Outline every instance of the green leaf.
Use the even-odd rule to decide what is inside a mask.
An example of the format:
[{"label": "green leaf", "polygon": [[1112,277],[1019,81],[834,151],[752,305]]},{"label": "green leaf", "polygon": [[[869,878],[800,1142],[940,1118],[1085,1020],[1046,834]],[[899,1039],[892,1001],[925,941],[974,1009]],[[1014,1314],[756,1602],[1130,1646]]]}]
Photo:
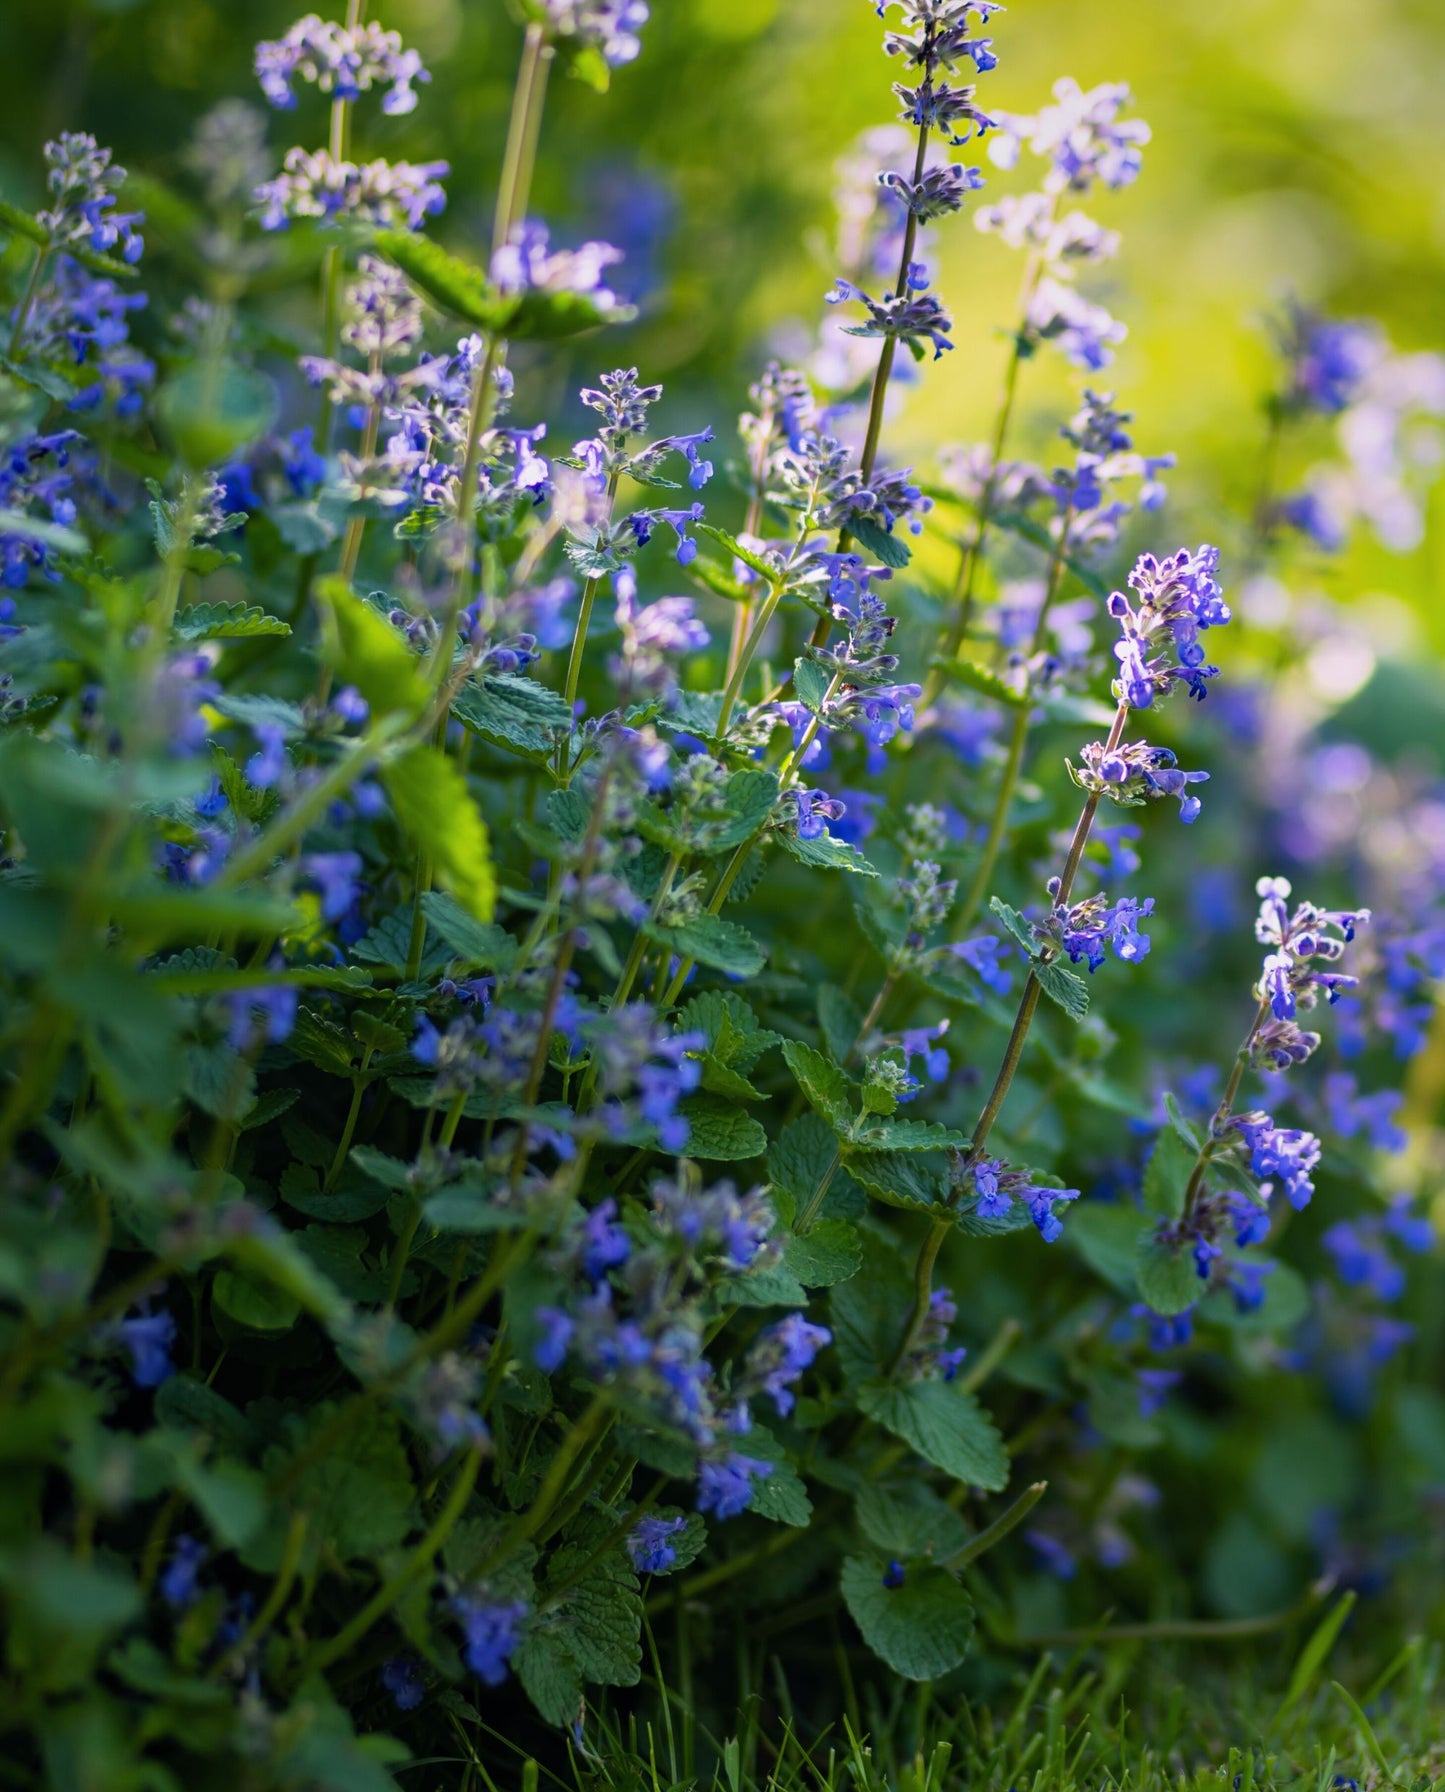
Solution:
[{"label": "green leaf", "polygon": [[973,1637],[974,1607],[962,1587],[947,1570],[931,1565],[909,1564],[902,1585],[890,1588],[883,1583],[890,1562],[883,1554],[872,1551],[844,1559],[840,1583],[847,1608],[868,1646],[895,1672],[912,1681],[928,1681],[951,1671],[965,1659]]},{"label": "green leaf", "polygon": [[682,1154],[704,1161],[739,1161],[762,1156],[767,1148],[767,1136],[761,1125],[743,1110],[716,1096],[704,1093],[687,1096],[679,1103],[678,1112],[688,1123],[688,1138]]},{"label": "green leaf", "polygon": [[809,1110],[783,1128],[768,1147],[767,1170],[772,1185],[787,1196],[785,1223],[791,1224],[793,1215],[808,1204],[824,1176],[832,1174],[822,1210],[823,1215],[853,1219],[866,1211],[866,1198],[845,1167],[831,1171],[840,1144],[835,1133],[821,1116]]},{"label": "green leaf", "polygon": [[217,1314],[244,1332],[279,1335],[289,1331],[300,1317],[301,1305],[292,1295],[235,1270],[221,1268],[212,1283],[212,1304]]},{"label": "green leaf", "polygon": [[431,695],[417,658],[394,627],[372,606],[356,596],[346,581],[332,574],[317,580],[313,588],[326,613],[325,655],[341,683],[357,687],[376,716],[398,714],[415,718],[425,707]]},{"label": "green leaf", "polygon": [[[640,1681],[642,1605],[638,1579],[625,1548],[620,1545],[601,1556],[572,1588],[561,1595],[557,1608],[559,1634],[586,1681],[609,1686],[632,1686]],[[559,1548],[549,1564],[548,1584],[560,1585],[589,1563],[597,1548],[596,1538],[586,1536]]]},{"label": "green leaf", "polygon": [[379,1266],[365,1264],[363,1254],[370,1246],[370,1237],[363,1226],[337,1224],[311,1224],[296,1234],[298,1245],[335,1286],[350,1299],[363,1303],[379,1303],[385,1299],[389,1284],[388,1272]]},{"label": "green leaf", "polygon": [[1182,1245],[1172,1247],[1162,1241],[1152,1226],[1139,1233],[1135,1266],[1136,1279],[1143,1300],[1156,1313],[1166,1316],[1178,1314],[1195,1305],[1207,1286],[1198,1275],[1192,1253]]},{"label": "green leaf", "polygon": [[1168,1220],[1178,1219],[1183,1211],[1185,1191],[1197,1160],[1197,1154],[1171,1126],[1158,1135],[1144,1172],[1143,1193],[1145,1205]]},{"label": "green leaf", "polygon": [[975,661],[959,658],[934,660],[933,665],[950,679],[1011,708],[1022,710],[1029,708],[1033,700],[1027,692],[1020,692],[992,669]]},{"label": "green leaf", "polygon": [[866,514],[857,514],[849,521],[848,530],[856,542],[877,558],[883,565],[896,570],[908,566],[912,557],[911,549],[898,535],[882,527]]},{"label": "green leaf", "polygon": [[995,895],[990,899],[989,908],[1012,936],[1022,947],[1026,955],[1032,960],[1038,952],[1039,944],[1030,922],[1018,911]]},{"label": "green leaf", "polygon": [[520,1230],[527,1224],[528,1216],[522,1203],[497,1200],[498,1185],[478,1180],[466,1180],[438,1191],[427,1198],[422,1210],[426,1222],[443,1233],[470,1236],[505,1230]]},{"label": "green leaf", "polygon": [[[966,1146],[969,1142],[966,1135],[943,1126],[920,1120],[895,1120],[886,1122],[880,1119],[860,1128],[855,1135],[859,1148],[870,1153],[918,1152],[941,1149],[950,1146]],[[851,1151],[848,1162],[852,1162]]]},{"label": "green leaf", "polygon": [[544,1721],[561,1729],[578,1721],[585,1708],[581,1673],[560,1628],[544,1622],[533,1626],[511,1658],[511,1663],[525,1692]]},{"label": "green leaf", "polygon": [[225,638],[249,638],[261,636],[286,636],[292,633],[291,626],[258,606],[237,602],[230,604],[203,604],[188,606],[178,611],[173,624],[173,634],[182,641]]},{"label": "green leaf", "polygon": [[823,869],[842,870],[858,876],[876,877],[880,874],[859,850],[848,843],[826,833],[814,839],[802,839],[792,828],[782,828],[775,837],[789,855],[802,864]]},{"label": "green leaf", "polygon": [[897,1385],[882,1381],[867,1382],[857,1391],[858,1410],[914,1448],[923,1459],[959,1481],[991,1491],[999,1491],[1008,1483],[1009,1465],[1000,1434],[975,1398],[954,1384],[936,1379]]},{"label": "green leaf", "polygon": [[823,1218],[815,1221],[805,1235],[788,1237],[784,1247],[783,1262],[788,1271],[805,1287],[826,1287],[842,1283],[855,1275],[862,1266],[863,1242],[859,1230],[844,1219]]},{"label": "green leaf", "polygon": [[851,1124],[858,1105],[857,1091],[838,1065],[814,1049],[798,1041],[785,1040],[782,1047],[784,1058],[811,1106],[839,1132],[845,1132]]},{"label": "green leaf", "polygon": [[1091,1269],[1120,1294],[1131,1300],[1139,1298],[1135,1271],[1139,1232],[1138,1213],[1131,1205],[1085,1200],[1072,1209],[1065,1230],[1063,1242],[1086,1262]]},{"label": "green leaf", "polygon": [[695,528],[695,533],[712,538],[724,546],[732,557],[759,574],[771,585],[780,577],[780,569],[755,551],[744,546],[737,538],[721,528],[706,522],[699,522]]},{"label": "green leaf", "polygon": [[49,233],[37,218],[5,200],[0,199],[0,225],[12,233],[23,237],[41,248],[48,248],[50,243]]},{"label": "green leaf", "polygon": [[806,1528],[812,1516],[812,1506],[803,1483],[784,1446],[763,1426],[754,1424],[748,1432],[743,1453],[774,1464],[770,1475],[752,1480],[748,1510],[762,1517],[797,1528]]},{"label": "green leaf", "polygon": [[822,714],[822,706],[830,684],[829,676],[816,661],[808,658],[800,658],[795,661],[792,681],[795,698],[814,716]]},{"label": "green leaf", "polygon": [[1088,988],[1083,979],[1071,970],[1056,961],[1039,961],[1034,962],[1032,970],[1042,990],[1075,1021],[1081,1021],[1088,1012],[1090,1001]]},{"label": "green leaf", "polygon": [[763,970],[766,960],[765,953],[743,926],[704,911],[675,926],[665,926],[649,922],[642,929],[645,936],[671,948],[680,956],[734,977],[753,977]]},{"label": "green leaf", "polygon": [[1192,1152],[1197,1153],[1202,1149],[1204,1140],[1199,1130],[1185,1118],[1174,1095],[1166,1092],[1163,1098],[1163,1102],[1170,1124],[1178,1136]]},{"label": "green leaf", "polygon": [[828,1297],[834,1349],[848,1385],[867,1383],[885,1373],[897,1351],[912,1295],[911,1277],[892,1246],[871,1236],[868,1272],[833,1288]]},{"label": "green leaf", "polygon": [[192,469],[205,469],[225,462],[268,432],[277,412],[277,394],[273,381],[258,371],[232,363],[201,361],[185,366],[162,386],[155,402],[155,412],[163,430],[183,460]]},{"label": "green leaf", "polygon": [[849,1171],[868,1193],[884,1204],[907,1211],[920,1212],[936,1217],[953,1217],[952,1194],[944,1161],[916,1158],[909,1154],[850,1151],[845,1159]]},{"label": "green leaf", "polygon": [[857,1492],[855,1507],[859,1525],[868,1541],[889,1558],[929,1557],[945,1559],[965,1547],[970,1540],[969,1526],[960,1515],[923,1482],[915,1479],[887,1486],[873,1482],[862,1485]]},{"label": "green leaf", "polygon": [[385,228],[374,233],[373,241],[378,251],[397,266],[441,310],[488,333],[503,329],[516,310],[516,300],[500,293],[480,269],[442,249],[437,243],[419,233]]},{"label": "green leaf", "polygon": [[496,903],[496,883],[485,822],[458,766],[442,752],[430,747],[417,747],[383,767],[382,778],[401,825],[433,868],[433,873],[476,921],[490,923]]},{"label": "green leaf", "polygon": [[74,555],[83,555],[89,552],[89,544],[85,536],[77,530],[48,520],[33,517],[7,509],[0,509],[0,533],[19,536],[39,543],[58,552]]},{"label": "green leaf", "polygon": [[1288,1264],[1276,1260],[1264,1284],[1264,1300],[1257,1309],[1241,1312],[1227,1290],[1216,1290],[1208,1295],[1200,1310],[1201,1318],[1242,1334],[1281,1332],[1292,1330],[1308,1315],[1311,1303],[1309,1285],[1299,1273]]},{"label": "green leaf", "polygon": [[535,681],[514,675],[490,675],[465,683],[452,702],[452,714],[470,730],[493,745],[542,764],[555,754],[559,740],[571,731],[573,714],[562,696]]},{"label": "green leaf", "polygon": [[[306,1559],[314,1564],[324,1549],[342,1562],[375,1558],[403,1543],[411,1527],[414,1492],[409,1459],[398,1419],[388,1410],[374,1408],[328,1439],[326,1450],[309,1457],[290,1491],[290,1503],[309,1514]],[[337,1404],[328,1402],[313,1407],[303,1414],[289,1413],[280,1422],[280,1440],[268,1448],[262,1464],[270,1480],[278,1481],[336,1415]],[[243,1554],[248,1566],[264,1573],[279,1566],[283,1530],[275,1524]]]},{"label": "green leaf", "polygon": [[846,1060],[860,1036],[864,1017],[857,1004],[841,990],[831,984],[822,984],[817,991],[817,1010],[823,1043],[828,1054],[840,1063]]},{"label": "green leaf", "polygon": [[626,323],[636,316],[635,308],[625,305],[600,306],[589,294],[565,291],[547,292],[530,288],[517,299],[515,312],[501,331],[509,340],[558,341],[605,325]]},{"label": "green leaf", "polygon": [[428,923],[453,952],[455,962],[464,963],[469,970],[492,970],[509,971],[515,961],[517,949],[515,940],[498,923],[478,921],[452,897],[442,892],[428,891],[421,896],[421,906]]},{"label": "green leaf", "polygon": [[188,1373],[179,1372],[168,1377],[157,1389],[154,1400],[155,1416],[160,1423],[176,1430],[202,1433],[226,1451],[235,1455],[246,1455],[255,1441],[251,1424],[234,1405],[206,1384]]}]

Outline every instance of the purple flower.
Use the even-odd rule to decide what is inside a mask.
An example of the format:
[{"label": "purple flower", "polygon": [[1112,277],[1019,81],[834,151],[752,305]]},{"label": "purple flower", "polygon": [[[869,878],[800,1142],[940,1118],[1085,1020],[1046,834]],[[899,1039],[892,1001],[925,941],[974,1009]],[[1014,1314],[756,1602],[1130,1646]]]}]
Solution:
[{"label": "purple flower", "polygon": [[425,1691],[420,1662],[410,1655],[389,1657],[383,1664],[380,1676],[383,1689],[388,1692],[399,1710],[408,1711],[415,1709],[422,1701]]},{"label": "purple flower", "polygon": [[1186,684],[1194,698],[1203,699],[1208,679],[1216,676],[1219,668],[1205,664],[1199,636],[1206,629],[1227,624],[1232,617],[1216,578],[1219,558],[1218,550],[1204,545],[1192,554],[1183,548],[1161,562],[1150,553],[1140,557],[1127,581],[1138,597],[1138,609],[1125,593],[1115,591],[1108,600],[1108,613],[1119,622],[1124,637],[1113,649],[1121,669],[1113,688],[1117,699],[1135,708],[1150,707],[1156,693],[1166,695],[1176,681]]},{"label": "purple flower", "polygon": [[418,101],[413,83],[431,80],[416,51],[403,50],[400,34],[371,21],[348,28],[310,13],[290,27],[282,39],[258,43],[255,53],[254,70],[268,103],[281,110],[292,110],[298,102],[294,83],[300,80],[337,99],[352,101],[378,84],[389,88],[382,101],[382,111],[396,116],[411,112]]},{"label": "purple flower", "polygon": [[762,1332],[749,1354],[746,1373],[750,1381],[772,1397],[780,1414],[787,1416],[795,1404],[790,1384],[798,1379],[833,1336],[826,1328],[809,1323],[798,1314],[790,1314]]},{"label": "purple flower", "polygon": [[677,1562],[677,1549],[673,1539],[686,1528],[686,1519],[680,1516],[668,1518],[647,1514],[639,1520],[626,1539],[628,1551],[634,1567],[639,1574],[664,1573]]},{"label": "purple flower", "polygon": [[452,1600],[452,1609],[462,1625],[464,1637],[463,1656],[469,1670],[489,1686],[498,1687],[508,1678],[510,1658],[520,1641],[520,1627],[529,1612],[524,1602],[495,1602],[481,1596],[462,1594]]},{"label": "purple flower", "polygon": [[178,1611],[188,1609],[199,1597],[198,1576],[200,1568],[208,1558],[210,1551],[194,1537],[182,1533],[176,1539],[170,1559],[158,1582],[159,1592],[168,1605]]},{"label": "purple flower", "polygon": [[867,323],[845,326],[846,334],[863,337],[885,337],[905,342],[918,359],[924,357],[924,342],[932,343],[935,360],[955,346],[949,339],[952,323],[939,300],[925,291],[928,283],[922,264],[914,263],[910,271],[905,291],[902,295],[886,294],[878,300],[846,279],[839,278],[825,297],[829,305],[855,300],[864,306],[868,314]]},{"label": "purple flower", "polygon": [[701,1512],[712,1512],[720,1521],[732,1518],[746,1510],[752,1497],[754,1482],[772,1475],[774,1464],[732,1452],[722,1459],[706,1461],[700,1466],[696,1507]]},{"label": "purple flower", "polygon": [[905,1579],[905,1569],[903,1563],[895,1558],[889,1561],[882,1577],[882,1584],[886,1590],[896,1590],[904,1585]]},{"label": "purple flower", "polygon": [[967,1169],[976,1198],[975,1213],[982,1219],[1001,1219],[1009,1214],[1015,1200],[1022,1201],[1041,1236],[1048,1244],[1062,1236],[1062,1222],[1052,1208],[1079,1199],[1080,1191],[1031,1184],[1026,1172],[1011,1169],[1001,1160],[984,1157],[972,1166],[960,1165]]},{"label": "purple flower", "polygon": [[582,1229],[582,1272],[587,1279],[595,1284],[611,1269],[625,1262],[630,1255],[631,1247],[625,1232],[615,1223],[618,1207],[616,1200],[609,1197],[588,1214]]},{"label": "purple flower", "polygon": [[533,1315],[541,1331],[541,1335],[534,1349],[534,1361],[545,1374],[555,1373],[562,1365],[575,1330],[575,1322],[562,1310],[552,1307],[539,1307]]},{"label": "purple flower", "polygon": [[303,879],[316,887],[321,896],[322,915],[326,921],[334,923],[341,919],[357,898],[359,881],[363,867],[361,857],[355,852],[305,854],[299,861],[298,869]]},{"label": "purple flower", "polygon": [[170,1351],[176,1341],[177,1331],[175,1320],[167,1310],[152,1313],[143,1308],[140,1312],[119,1322],[115,1329],[118,1340],[130,1354],[132,1379],[137,1387],[145,1389],[157,1387],[173,1373]]},{"label": "purple flower", "polygon": [[1136,1371],[1136,1380],[1140,1417],[1147,1418],[1154,1416],[1163,1406],[1168,1394],[1182,1379],[1181,1371],[1146,1369]]},{"label": "purple flower", "polygon": [[1254,1173],[1262,1179],[1279,1179],[1292,1206],[1299,1211],[1308,1205],[1313,1193],[1311,1173],[1320,1160],[1320,1143],[1314,1135],[1301,1129],[1277,1128],[1268,1113],[1256,1110],[1230,1119],[1229,1125],[1241,1135],[1249,1149]]}]

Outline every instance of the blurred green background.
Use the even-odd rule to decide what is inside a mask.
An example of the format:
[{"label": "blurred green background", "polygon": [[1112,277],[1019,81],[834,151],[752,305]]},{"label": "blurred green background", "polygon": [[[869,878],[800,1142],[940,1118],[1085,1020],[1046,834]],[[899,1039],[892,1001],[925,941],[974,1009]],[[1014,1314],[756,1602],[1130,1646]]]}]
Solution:
[{"label": "blurred green background", "polygon": [[[1402,347],[1445,347],[1445,130],[1445,7],[1437,0],[1210,0],[1210,4],[1023,0],[991,25],[1002,66],[981,85],[983,104],[1031,112],[1058,75],[1129,82],[1155,135],[1139,185],[1096,206],[1125,244],[1097,291],[1131,330],[1107,382],[1137,414],[1140,446],[1180,452],[1174,502],[1183,532],[1228,538],[1223,512],[1247,503],[1259,456],[1259,399],[1271,366],[1264,316],[1290,292],[1342,315],[1374,314]],[[603,96],[561,79],[551,94],[534,209],[572,237],[652,231],[659,279],[630,338],[608,340],[607,357],[634,356],[675,390],[672,426],[707,418],[723,433],[778,328],[811,329],[829,283],[834,162],[865,129],[897,113],[871,0],[655,0],[642,58]],[[282,32],[297,12],[289,0],[2,0],[5,60],[28,75],[0,114],[0,191],[34,199],[42,139],[65,127],[91,129],[128,165],[183,182],[179,153],[200,111],[227,94],[259,97],[249,68],[253,41]],[[359,152],[450,160],[450,207],[436,229],[459,247],[483,248],[520,32],[504,0],[384,0],[372,13],[420,48],[435,76],[415,115],[395,120],[361,108]],[[955,314],[958,349],[914,387],[890,437],[895,455],[925,462],[936,444],[982,436],[994,404],[1020,266],[1014,253],[976,233],[967,214],[944,231],[941,287]],[[1397,648],[1409,650],[1419,628],[1445,647],[1445,617],[1434,602],[1445,530],[1403,558],[1362,541],[1337,562],[1308,564],[1307,576],[1348,599],[1391,597],[1418,620],[1396,618]],[[1068,373],[1049,355],[1027,373],[1020,444],[1039,451],[1067,402]],[[294,113],[269,115],[273,149],[324,140],[324,104],[309,94]],[[593,371],[594,344],[549,371],[556,382]],[[1324,428],[1294,448],[1301,467],[1328,448]],[[1021,182],[989,171],[995,193]]]}]

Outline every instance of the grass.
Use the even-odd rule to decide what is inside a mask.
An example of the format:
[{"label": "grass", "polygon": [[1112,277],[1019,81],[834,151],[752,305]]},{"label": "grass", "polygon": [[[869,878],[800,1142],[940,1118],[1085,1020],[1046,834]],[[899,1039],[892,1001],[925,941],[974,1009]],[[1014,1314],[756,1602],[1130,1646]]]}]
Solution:
[{"label": "grass", "polygon": [[[805,1723],[775,1660],[731,1723],[716,1730],[673,1688],[660,1700],[655,1680],[643,1686],[655,1702],[629,1715],[589,1713],[582,1741],[550,1761],[535,1760],[493,1731],[455,1726],[464,1753],[400,1768],[403,1786],[489,1792],[749,1792],[1165,1792],[1335,1792],[1445,1788],[1445,1645],[1415,1638],[1383,1664],[1366,1663],[1338,1646],[1352,1600],[1346,1595],[1328,1611],[1293,1654],[1238,1651],[1231,1663],[1140,1642],[1045,1655],[1029,1669],[976,1672],[969,1690],[952,1690],[964,1673],[931,1687],[896,1683],[886,1691],[855,1687],[841,1653],[830,1678],[839,1713],[832,1722]],[[809,1707],[821,1709],[829,1686],[813,1682]]]}]

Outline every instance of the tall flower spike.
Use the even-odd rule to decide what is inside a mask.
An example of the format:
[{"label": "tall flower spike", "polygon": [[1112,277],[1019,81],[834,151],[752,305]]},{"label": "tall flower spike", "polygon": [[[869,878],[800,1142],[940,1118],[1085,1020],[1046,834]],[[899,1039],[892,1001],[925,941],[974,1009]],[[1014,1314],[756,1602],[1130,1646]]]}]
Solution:
[{"label": "tall flower spike", "polygon": [[1166,695],[1175,683],[1184,683],[1196,699],[1204,699],[1207,679],[1216,676],[1219,668],[1205,664],[1201,632],[1230,622],[1231,613],[1217,581],[1219,550],[1203,545],[1194,554],[1183,548],[1161,562],[1152,553],[1141,556],[1127,581],[1139,599],[1137,609],[1125,593],[1114,591],[1108,601],[1109,614],[1119,622],[1123,636],[1113,649],[1121,671],[1113,686],[1117,700],[1134,708],[1150,707],[1156,694]]}]

